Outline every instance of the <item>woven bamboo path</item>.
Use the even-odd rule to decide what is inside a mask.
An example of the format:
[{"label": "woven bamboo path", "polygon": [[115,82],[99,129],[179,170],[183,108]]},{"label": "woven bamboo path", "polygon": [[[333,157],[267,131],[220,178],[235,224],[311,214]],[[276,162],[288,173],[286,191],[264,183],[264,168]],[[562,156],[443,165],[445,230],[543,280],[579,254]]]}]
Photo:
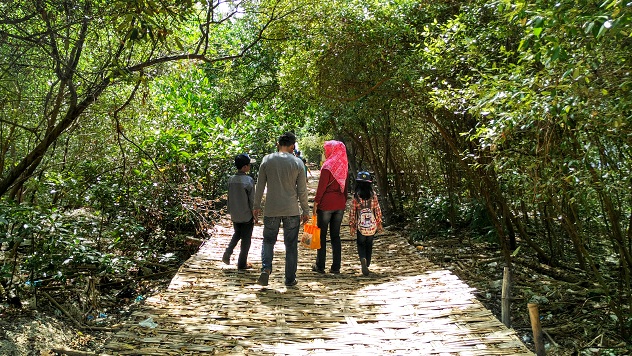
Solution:
[{"label": "woven bamboo path", "polygon": [[[259,270],[238,271],[235,267],[239,246],[233,255],[230,266],[221,262],[222,254],[232,235],[230,221],[217,225],[215,237],[204,244],[180,269],[165,292],[148,298],[140,311],[133,314],[133,319],[117,332],[106,346],[109,353],[119,355],[313,355],[332,353],[338,355],[532,355],[512,330],[505,327],[472,294],[473,290],[447,270],[438,268],[425,259],[398,234],[387,232],[376,238],[370,276],[362,276],[357,258],[355,241],[350,238],[347,226],[343,227],[343,255],[342,274],[321,274],[310,271],[316,252],[299,247],[298,285],[290,288],[284,285],[284,248],[281,232],[275,248],[274,269],[267,287],[256,285]],[[262,225],[257,225],[254,231],[249,260],[260,267]],[[158,325],[154,328],[141,326],[139,322],[151,318]],[[327,263],[331,264],[331,253],[329,249]]]}]

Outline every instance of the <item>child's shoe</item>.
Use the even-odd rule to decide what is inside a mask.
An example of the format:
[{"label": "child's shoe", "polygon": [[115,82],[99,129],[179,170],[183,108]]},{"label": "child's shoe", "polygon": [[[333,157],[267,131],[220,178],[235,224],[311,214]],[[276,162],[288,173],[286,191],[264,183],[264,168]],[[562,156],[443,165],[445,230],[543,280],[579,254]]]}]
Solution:
[{"label": "child's shoe", "polygon": [[323,269],[319,269],[317,265],[315,264],[313,265],[312,266],[312,271],[320,274],[324,274],[325,272],[325,270]]},{"label": "child's shoe", "polygon": [[231,254],[226,251],[223,255],[222,260],[226,265],[229,265],[230,263],[230,258]]},{"label": "child's shoe", "polygon": [[368,276],[369,274],[369,270],[367,265],[367,261],[366,258],[361,258],[361,263],[362,273],[364,276]]}]

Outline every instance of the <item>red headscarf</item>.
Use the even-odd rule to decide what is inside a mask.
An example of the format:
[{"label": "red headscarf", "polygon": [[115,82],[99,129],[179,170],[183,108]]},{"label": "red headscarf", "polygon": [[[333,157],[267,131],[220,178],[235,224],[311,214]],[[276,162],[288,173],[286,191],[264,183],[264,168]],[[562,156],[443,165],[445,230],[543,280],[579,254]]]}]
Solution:
[{"label": "red headscarf", "polygon": [[344,190],[348,173],[348,163],[345,144],[341,142],[334,140],[324,142],[325,161],[322,166],[321,170],[326,169],[330,171],[340,186],[342,193]]}]

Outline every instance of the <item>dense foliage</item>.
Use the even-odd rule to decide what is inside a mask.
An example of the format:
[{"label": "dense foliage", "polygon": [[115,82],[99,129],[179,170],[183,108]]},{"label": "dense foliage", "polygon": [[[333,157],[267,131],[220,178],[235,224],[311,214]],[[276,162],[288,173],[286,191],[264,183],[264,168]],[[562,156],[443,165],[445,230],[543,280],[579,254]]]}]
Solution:
[{"label": "dense foliage", "polygon": [[[229,77],[241,77],[250,85],[246,63],[260,63],[266,69],[264,54],[259,54],[257,44],[266,28],[283,18],[292,8],[281,2],[277,6],[237,8],[229,2],[156,1],[6,1],[0,4],[0,203],[0,242],[2,246],[0,299],[18,304],[33,295],[32,287],[84,286],[87,277],[107,291],[114,279],[129,278],[128,274],[151,274],[147,270],[176,257],[193,237],[206,238],[220,213],[225,182],[232,169],[232,157],[239,152],[271,152],[277,129],[293,130],[303,122],[282,114],[285,104],[279,101],[233,103],[243,86]],[[235,89],[224,90],[230,82]],[[274,79],[265,84],[274,87]]]},{"label": "dense foliage", "polygon": [[233,155],[246,151],[258,158],[273,150],[275,136],[289,129],[297,132],[310,162],[320,161],[318,147],[326,136],[346,141],[353,171],[372,170],[390,222],[409,225],[413,239],[430,239],[444,232],[494,241],[506,265],[536,262],[556,269],[569,280],[585,284],[606,308],[604,319],[616,321],[618,336],[628,341],[632,331],[631,291],[632,251],[632,73],[632,5],[625,1],[414,1],[410,0],[294,1],[194,2],[116,1],[79,0],[63,1],[7,1],[0,5],[0,196],[0,237],[5,253],[2,268],[3,284],[11,291],[22,279],[62,274],[64,262],[93,260],[103,270],[118,266],[117,253],[136,243],[149,249],[166,248],[166,234],[188,231],[204,237],[220,210]]}]

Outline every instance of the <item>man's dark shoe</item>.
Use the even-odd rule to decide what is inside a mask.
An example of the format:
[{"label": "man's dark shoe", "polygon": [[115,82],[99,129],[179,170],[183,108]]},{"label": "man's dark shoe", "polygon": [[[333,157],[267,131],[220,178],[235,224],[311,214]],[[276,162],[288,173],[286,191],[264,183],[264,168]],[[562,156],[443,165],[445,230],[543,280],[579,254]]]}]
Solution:
[{"label": "man's dark shoe", "polygon": [[366,258],[361,258],[361,263],[362,273],[364,276],[368,276],[369,274],[369,270],[367,265],[367,261]]},{"label": "man's dark shoe", "polygon": [[297,285],[297,283],[298,283],[296,279],[295,278],[292,282],[284,284],[289,287]]},{"label": "man's dark shoe", "polygon": [[269,279],[270,271],[268,271],[264,270],[258,279],[257,283],[262,286],[267,286],[268,284]]},{"label": "man's dark shoe", "polygon": [[230,263],[230,256],[232,255],[227,252],[224,252],[222,259],[223,262],[227,265],[231,264]]},{"label": "man's dark shoe", "polygon": [[331,269],[330,272],[330,273],[335,274],[340,274],[340,270],[335,270]]},{"label": "man's dark shoe", "polygon": [[315,273],[323,274],[325,273],[324,269],[319,269],[316,264],[312,265],[312,271],[317,272]]}]

